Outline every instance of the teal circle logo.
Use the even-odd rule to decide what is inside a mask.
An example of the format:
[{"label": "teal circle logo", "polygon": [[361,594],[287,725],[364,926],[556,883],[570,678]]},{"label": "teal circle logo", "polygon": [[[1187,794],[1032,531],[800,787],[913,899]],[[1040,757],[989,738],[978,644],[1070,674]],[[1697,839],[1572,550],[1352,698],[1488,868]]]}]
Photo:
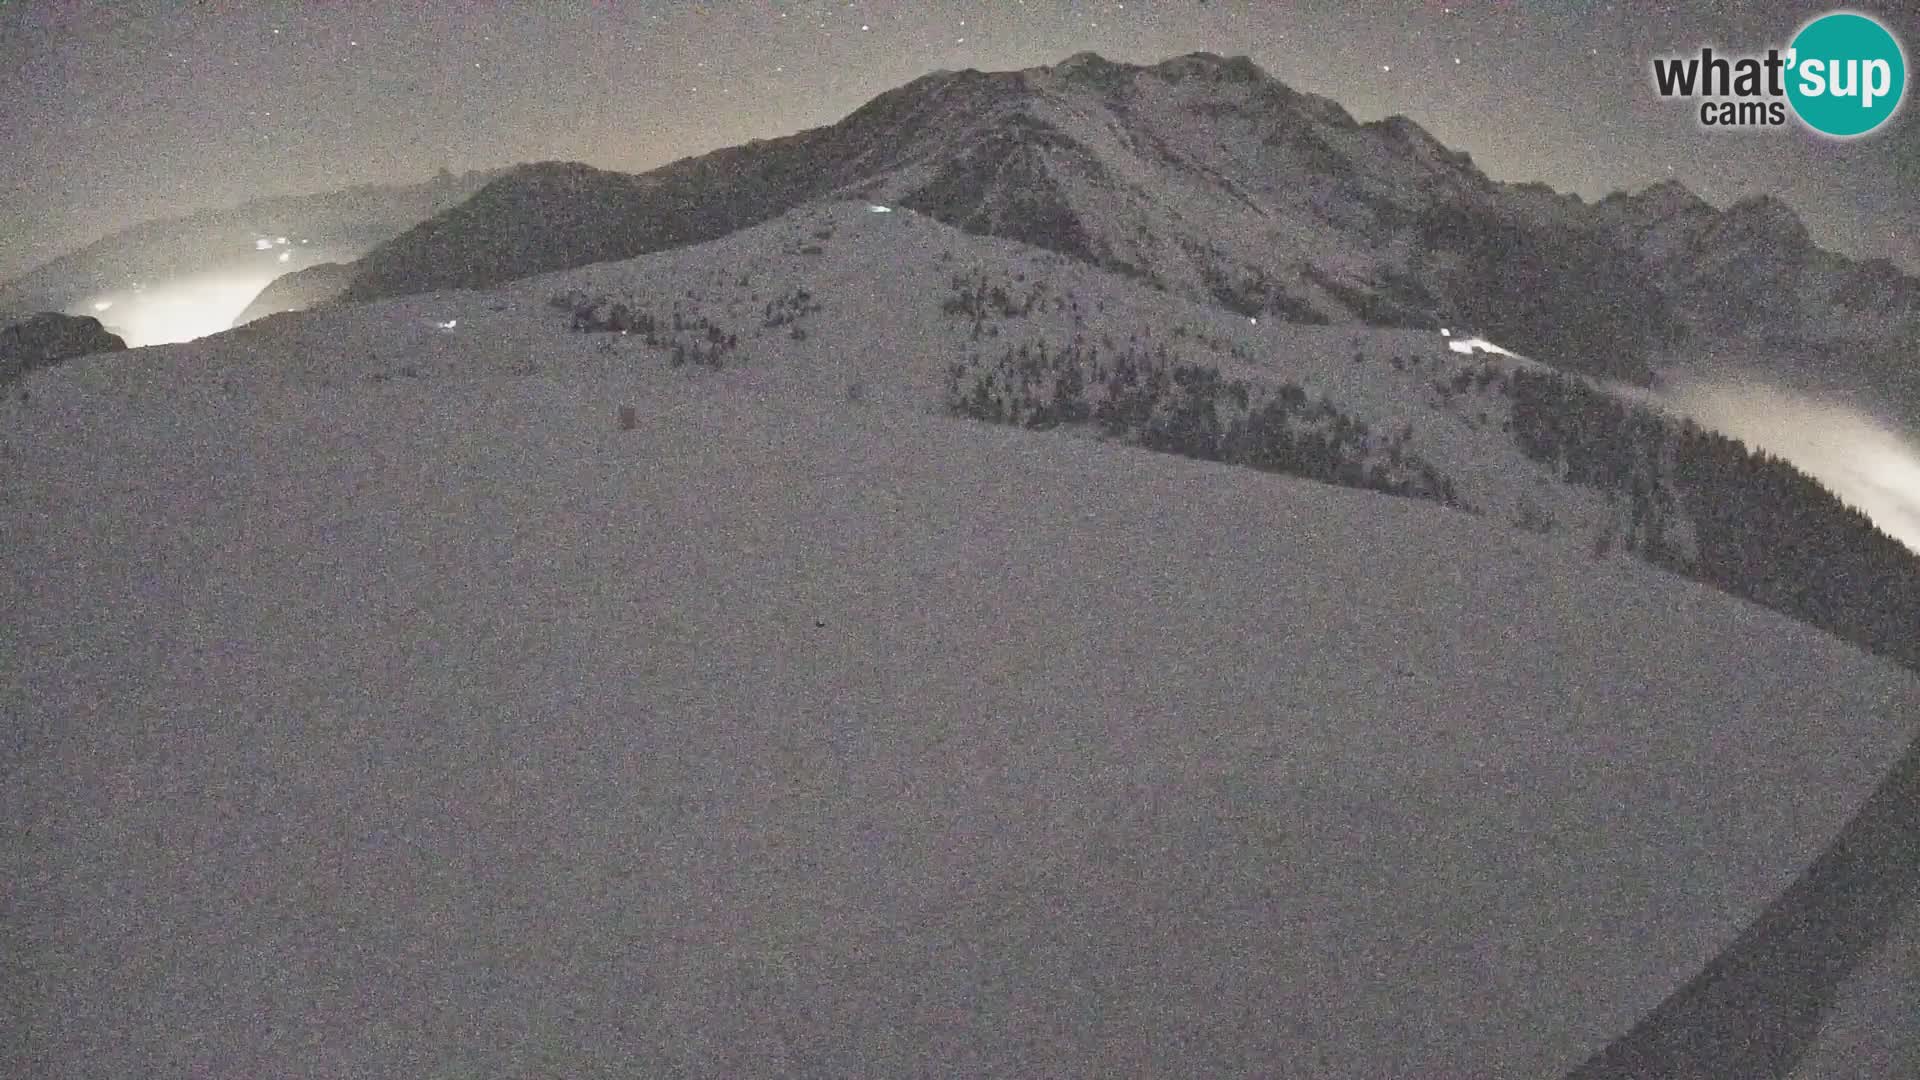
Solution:
[{"label": "teal circle logo", "polygon": [[1787,96],[1797,116],[1817,132],[1845,139],[1871,132],[1886,123],[1899,108],[1906,86],[1906,64],[1902,47],[1893,34],[1872,17],[1840,11],[1816,18],[1801,29],[1790,45]]}]

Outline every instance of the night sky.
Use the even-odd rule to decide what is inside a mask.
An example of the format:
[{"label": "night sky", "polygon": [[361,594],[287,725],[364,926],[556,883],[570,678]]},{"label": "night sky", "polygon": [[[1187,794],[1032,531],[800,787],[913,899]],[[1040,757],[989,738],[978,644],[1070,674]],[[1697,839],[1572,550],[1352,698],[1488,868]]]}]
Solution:
[{"label": "night sky", "polygon": [[[1771,3],[1506,3],[1190,2],[614,3],[423,0],[234,3],[181,0],[0,0],[0,222],[0,279],[131,223],[272,195],[325,191],[357,183],[422,180],[440,166],[462,169],[559,158],[636,171],[709,149],[832,122],[878,93],[935,69],[1012,69],[1054,62],[1082,49],[1141,63],[1195,50],[1248,55],[1290,86],[1334,97],[1362,120],[1405,112],[1500,180],[1536,179],[1589,197],[1674,176],[1718,205],[1757,191],[1779,194],[1799,209],[1821,243],[1852,254],[1887,255],[1920,272],[1920,121],[1910,100],[1888,128],[1852,143],[1826,141],[1798,126],[1751,132],[1705,132],[1686,103],[1660,100],[1651,89],[1650,56],[1711,46],[1744,51],[1785,44],[1802,21],[1830,7]],[[1881,17],[1914,52],[1920,18],[1893,5],[1852,5]]]}]

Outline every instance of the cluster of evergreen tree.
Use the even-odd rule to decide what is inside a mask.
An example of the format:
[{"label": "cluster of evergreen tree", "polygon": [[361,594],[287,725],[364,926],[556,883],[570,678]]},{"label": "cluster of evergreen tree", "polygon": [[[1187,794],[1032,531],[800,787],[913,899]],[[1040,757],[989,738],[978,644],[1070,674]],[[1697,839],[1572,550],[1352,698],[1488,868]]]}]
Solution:
[{"label": "cluster of evergreen tree", "polygon": [[977,274],[972,278],[956,273],[950,281],[951,292],[942,305],[943,313],[949,315],[963,315],[976,319],[998,316],[1004,318],[1023,317],[1031,313],[1039,299],[1038,289],[1032,289],[1017,301],[1004,285],[990,283],[985,274]]},{"label": "cluster of evergreen tree", "polygon": [[605,296],[594,298],[581,290],[575,289],[554,296],[549,300],[550,305],[571,315],[570,330],[577,332],[606,333],[637,333],[652,334],[656,329],[656,323],[652,315],[644,311],[636,312],[626,303],[613,300]]},{"label": "cluster of evergreen tree", "polygon": [[[1491,362],[1477,367],[1463,367],[1457,370],[1448,378],[1434,380],[1431,385],[1443,402],[1472,392],[1487,393],[1490,388],[1495,388],[1503,395],[1512,396],[1509,375]],[[1355,352],[1355,362],[1363,360],[1362,354]]]},{"label": "cluster of evergreen tree", "polygon": [[648,348],[667,350],[671,366],[678,367],[690,364],[719,369],[738,346],[737,335],[727,332],[703,316],[688,318],[676,309],[665,328],[652,313],[635,309],[628,304],[605,297],[594,298],[577,289],[554,296],[549,302],[551,306],[571,313],[570,329],[575,332],[632,334],[639,336]]},{"label": "cluster of evergreen tree", "polygon": [[1095,346],[1077,337],[1063,349],[1049,350],[1045,342],[1008,348],[993,362],[974,355],[949,367],[945,401],[951,413],[979,420],[1042,429],[1068,424],[1094,424],[1109,437],[1158,451],[1460,506],[1453,480],[1406,449],[1410,431],[1382,438],[1326,398],[1313,398],[1291,381],[1273,388],[1247,379],[1225,379],[1217,368],[1183,362],[1162,344],[1148,351],[1135,342],[1107,357]]},{"label": "cluster of evergreen tree", "polygon": [[822,307],[804,287],[795,287],[779,297],[767,302],[763,311],[763,327],[774,328],[794,323],[808,315],[818,312]]},{"label": "cluster of evergreen tree", "polygon": [[1669,541],[1678,507],[1674,492],[1675,455],[1670,423],[1656,411],[1630,404],[1579,379],[1551,372],[1523,369],[1503,373],[1489,366],[1474,376],[1477,382],[1494,370],[1493,384],[1512,399],[1510,431],[1515,444],[1528,459],[1553,466],[1564,482],[1600,489],[1612,500],[1626,500],[1627,518],[1622,540],[1626,549],[1662,566],[1674,566],[1676,555]]},{"label": "cluster of evergreen tree", "polygon": [[1035,282],[1018,295],[1005,284],[994,282],[983,272],[975,271],[973,275],[953,274],[950,283],[951,291],[941,304],[942,313],[950,317],[963,317],[971,321],[971,339],[978,340],[983,336],[998,336],[997,321],[1028,317],[1037,309],[1064,311],[1072,308],[1077,324],[1079,313],[1077,301],[1057,294],[1049,297],[1044,286]]},{"label": "cluster of evergreen tree", "polygon": [[1865,514],[1849,506],[1785,461],[1747,448],[1736,440],[1688,425],[1679,437],[1677,471],[1685,486],[1684,503],[1694,529],[1699,556],[1695,573],[1705,582],[1816,625],[1840,637],[1920,671],[1920,558],[1878,529]]},{"label": "cluster of evergreen tree", "polygon": [[656,319],[648,312],[634,310],[629,304],[603,296],[595,298],[578,289],[554,296],[550,301],[551,306],[571,314],[570,328],[573,332],[639,334],[648,337],[650,346],[658,343],[653,338],[658,328]]},{"label": "cluster of evergreen tree", "polygon": [[[1629,499],[1631,515],[1627,543],[1644,557],[1730,593],[1808,623],[1920,671],[1920,558],[1878,529],[1871,520],[1783,460],[1688,422],[1675,422],[1653,410],[1625,402],[1581,380],[1556,373],[1518,370],[1506,377],[1513,401],[1512,433],[1518,447],[1533,460],[1554,464],[1568,482],[1598,488]],[[1666,542],[1678,522],[1690,527],[1695,551],[1690,563]]]},{"label": "cluster of evergreen tree", "polygon": [[718,370],[723,366],[724,359],[737,348],[737,335],[725,332],[702,316],[687,323],[676,312],[674,316],[674,337],[669,346],[669,364],[675,368],[690,364]]}]

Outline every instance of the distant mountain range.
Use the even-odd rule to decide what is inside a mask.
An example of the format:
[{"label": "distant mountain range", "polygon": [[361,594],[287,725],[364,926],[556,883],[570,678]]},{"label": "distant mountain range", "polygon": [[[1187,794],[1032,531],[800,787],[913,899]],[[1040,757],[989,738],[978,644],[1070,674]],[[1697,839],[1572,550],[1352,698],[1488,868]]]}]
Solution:
[{"label": "distant mountain range", "polygon": [[889,91],[832,126],[709,153],[635,176],[553,161],[511,169],[466,200],[384,242],[354,264],[346,300],[496,284],[525,276],[712,239],[815,200],[858,197],[905,206],[974,233],[1018,239],[1253,317],[1427,328],[1464,323],[1513,349],[1566,367],[1646,383],[1659,366],[1721,360],[1765,368],[1799,385],[1880,387],[1889,397],[1920,404],[1920,282],[1885,261],[1857,262],[1818,248],[1791,209],[1773,197],[1750,198],[1718,211],[1675,182],[1590,203],[1536,184],[1499,184],[1404,116],[1360,124],[1335,102],[1288,88],[1247,59],[1193,53],[1148,67],[1116,63],[1086,52],[1053,66],[1013,72],[938,72]]},{"label": "distant mountain range", "polygon": [[1084,52],[1052,66],[1007,72],[936,72],[880,95],[836,124],[692,157],[637,176],[560,161],[253,205],[130,230],[39,269],[0,291],[0,312],[73,308],[76,298],[222,261],[274,258],[251,248],[255,236],[297,233],[327,247],[268,288],[235,322],[336,298],[350,302],[454,288],[473,288],[715,239],[813,202],[861,198],[909,208],[976,234],[1020,240],[1252,318],[1429,329],[1461,325],[1548,364],[1647,385],[1659,370],[1733,367],[1805,389],[1867,393],[1882,402],[1920,411],[1920,281],[1885,260],[1857,261],[1821,249],[1788,205],[1763,195],[1718,210],[1675,182],[1590,203],[1539,184],[1500,184],[1402,115],[1360,124],[1334,101],[1291,89],[1246,58],[1195,53],[1152,65],[1121,64]]},{"label": "distant mountain range", "polygon": [[363,185],[316,195],[268,198],[236,207],[147,223],[119,232],[38,267],[0,287],[0,314],[75,310],[98,298],[197,274],[272,271],[283,253],[306,262],[316,259],[352,259],[423,220],[452,207],[501,174],[497,171],[444,172],[424,182],[401,185]]}]

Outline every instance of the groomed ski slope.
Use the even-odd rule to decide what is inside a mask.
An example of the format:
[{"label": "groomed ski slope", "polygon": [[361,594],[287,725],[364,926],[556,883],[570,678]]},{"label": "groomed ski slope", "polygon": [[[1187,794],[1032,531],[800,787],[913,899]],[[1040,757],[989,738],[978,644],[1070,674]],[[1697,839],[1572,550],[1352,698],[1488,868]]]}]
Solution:
[{"label": "groomed ski slope", "polygon": [[[1567,546],[1437,507],[1096,444],[859,405],[757,372],[535,375],[222,385],[188,346],[88,360],[32,375],[3,417],[6,601],[4,793],[13,1022],[0,1072],[24,1076],[1261,1074],[1546,1076],[1601,1048],[1713,955],[1812,859],[1913,734],[1916,680],[1809,628],[1648,569],[1570,559]],[[637,406],[637,429],[615,430],[621,403]]]}]

